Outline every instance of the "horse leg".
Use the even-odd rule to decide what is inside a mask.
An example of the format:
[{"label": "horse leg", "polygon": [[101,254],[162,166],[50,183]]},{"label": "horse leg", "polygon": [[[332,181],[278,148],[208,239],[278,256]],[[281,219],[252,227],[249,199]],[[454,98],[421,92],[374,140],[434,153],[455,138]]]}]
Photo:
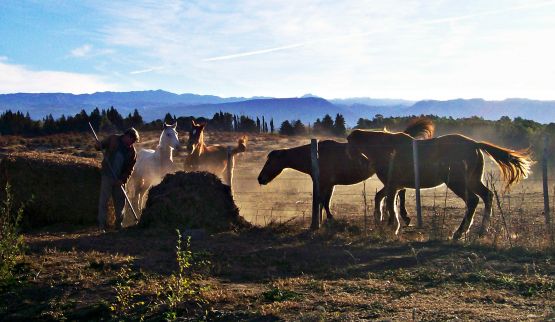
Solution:
[{"label": "horse leg", "polygon": [[233,155],[230,159],[231,163],[226,160],[224,169],[223,170],[223,175],[225,183],[231,187],[232,183],[234,167],[234,157]]},{"label": "horse leg", "polygon": [[141,192],[140,181],[143,179],[139,178],[135,178],[132,182],[133,188],[133,196],[132,203],[136,210],[140,210],[138,207],[139,203],[140,205]]},{"label": "horse leg", "polygon": [[395,230],[395,234],[397,235],[400,229],[400,223],[398,214],[395,208],[395,201],[397,192],[398,191],[394,189],[388,190],[386,198],[386,208],[389,214],[389,218],[388,223],[389,226],[396,224]]},{"label": "horse leg", "polygon": [[467,232],[472,224],[475,211],[478,204],[479,200],[478,196],[468,187],[466,187],[466,182],[457,180],[449,182],[448,187],[459,197],[465,201],[466,207],[466,212],[462,222],[458,228],[453,235],[453,240],[457,240],[461,238],[463,234]]},{"label": "horse leg", "polygon": [[482,224],[479,231],[479,236],[482,237],[486,234],[489,228],[492,211],[493,197],[493,191],[489,190],[481,181],[475,184],[477,185],[472,189],[476,194],[480,196],[484,203],[484,212],[483,217]]},{"label": "horse leg", "polygon": [[408,212],[405,205],[406,191],[406,189],[400,189],[398,193],[400,204],[400,215],[405,223],[406,226],[410,226],[409,225],[411,221],[410,217],[408,216]]},{"label": "horse leg", "polygon": [[382,206],[382,202],[385,197],[386,193],[386,188],[384,187],[376,193],[375,199],[374,212],[374,217],[376,226],[380,225],[383,218]]},{"label": "horse leg", "polygon": [[333,194],[334,188],[334,186],[330,186],[332,187],[321,189],[322,196],[321,199],[321,206],[325,209],[327,217],[327,219],[331,221],[335,219],[330,209],[330,202]]}]

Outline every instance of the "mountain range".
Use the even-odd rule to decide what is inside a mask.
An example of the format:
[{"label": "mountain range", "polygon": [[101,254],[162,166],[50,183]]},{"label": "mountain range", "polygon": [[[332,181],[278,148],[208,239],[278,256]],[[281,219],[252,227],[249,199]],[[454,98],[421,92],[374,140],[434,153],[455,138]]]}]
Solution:
[{"label": "mountain range", "polygon": [[82,108],[88,112],[96,107],[103,108],[116,107],[120,113],[126,115],[137,108],[146,121],[161,118],[167,113],[178,116],[210,117],[215,113],[220,111],[269,119],[273,118],[276,125],[285,120],[299,119],[306,123],[313,122],[327,114],[334,116],[338,113],[344,115],[348,125],[354,126],[359,118],[373,118],[377,113],[385,116],[436,115],[456,118],[478,116],[488,119],[498,119],[502,116],[521,117],[543,123],[555,122],[555,101],[544,101],[524,99],[507,99],[500,101],[490,101],[482,99],[424,100],[415,102],[401,99],[352,98],[342,99],[326,99],[308,94],[298,98],[246,97],[222,97],[210,95],[184,94],[176,94],[161,90],[154,91],[102,92],[90,94],[47,93],[28,93],[0,94],[0,112],[7,110],[27,112],[34,118],[39,119],[51,114],[55,117],[77,114]]}]

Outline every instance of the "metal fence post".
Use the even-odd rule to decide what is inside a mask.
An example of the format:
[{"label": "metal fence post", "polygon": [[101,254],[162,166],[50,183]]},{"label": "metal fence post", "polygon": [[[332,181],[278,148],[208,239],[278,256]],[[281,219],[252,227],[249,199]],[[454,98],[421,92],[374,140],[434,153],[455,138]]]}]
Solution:
[{"label": "metal fence post", "polygon": [[416,205],[417,219],[417,227],[422,229],[423,225],[421,206],[420,185],[419,160],[417,143],[418,145],[418,140],[412,140],[413,158],[414,167],[415,185]]},{"label": "metal fence post", "polygon": [[549,231],[551,226],[551,220],[549,200],[548,173],[548,138],[546,135],[544,138],[544,145],[542,161],[542,170],[543,186],[544,208],[545,222]]},{"label": "metal fence post", "polygon": [[233,147],[229,146],[227,148],[227,165],[226,170],[227,182],[230,188],[232,188],[232,181],[234,162],[232,152],[232,148]]},{"label": "metal fence post", "polygon": [[320,228],[321,215],[320,206],[319,176],[319,167],[318,144],[318,139],[311,139],[311,161],[312,171],[313,191],[312,214],[312,218],[311,229],[315,230]]}]

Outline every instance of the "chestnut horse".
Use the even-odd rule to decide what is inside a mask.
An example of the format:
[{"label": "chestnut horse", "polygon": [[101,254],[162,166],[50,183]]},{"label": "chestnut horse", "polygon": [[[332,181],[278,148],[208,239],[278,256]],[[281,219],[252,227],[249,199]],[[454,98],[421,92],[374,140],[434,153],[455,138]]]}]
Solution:
[{"label": "chestnut horse", "polygon": [[[463,221],[453,235],[454,240],[460,239],[463,234],[467,232],[472,224],[474,213],[479,201],[478,196],[484,201],[485,207],[480,236],[487,231],[491,214],[493,194],[482,182],[482,177],[484,170],[484,158],[482,152],[486,152],[499,167],[508,187],[522,179],[526,178],[530,172],[530,167],[533,162],[527,151],[517,151],[497,146],[487,142],[479,142],[459,134],[453,134],[431,139],[418,141],[418,146],[420,181],[420,188],[433,188],[444,183],[460,198],[465,202],[467,208]],[[374,167],[378,177],[385,185],[383,190],[386,197],[386,210],[395,216],[390,217],[389,224],[393,225],[394,218],[397,224],[396,234],[400,227],[399,219],[395,213],[393,198],[399,189],[415,188],[414,178],[414,168],[412,144],[415,139],[404,133],[392,133],[385,131],[355,130],[347,137],[350,155],[356,159],[361,152]]]},{"label": "chestnut horse", "polygon": [[189,133],[189,138],[187,148],[189,154],[185,159],[184,163],[185,171],[206,171],[222,175],[226,184],[230,185],[232,178],[227,175],[227,168],[231,166],[231,176],[232,176],[234,164],[234,159],[235,155],[246,151],[247,136],[241,137],[238,141],[238,145],[231,150],[231,164],[228,163],[227,147],[218,145],[208,146],[204,143],[204,130],[206,126],[206,123],[198,124],[192,119],[192,127]]},{"label": "chestnut horse", "polygon": [[[321,206],[326,212],[328,219],[334,219],[329,207],[335,185],[349,185],[361,182],[372,176],[375,172],[368,160],[361,154],[355,155],[354,159],[349,158],[347,151],[347,144],[331,140],[325,140],[318,143],[319,156],[320,186]],[[258,182],[263,185],[268,184],[286,168],[290,168],[311,175],[311,148],[309,144],[297,147],[271,151],[268,155],[266,162],[258,177]],[[427,119],[415,119],[407,126],[405,133],[417,137],[429,138],[433,137],[434,129],[433,123]],[[405,190],[401,190],[399,194],[401,215],[407,225],[411,222],[405,207]],[[381,194],[374,200],[378,209],[385,195]],[[380,215],[376,220],[382,220]],[[390,199],[395,200],[394,196]]]}]

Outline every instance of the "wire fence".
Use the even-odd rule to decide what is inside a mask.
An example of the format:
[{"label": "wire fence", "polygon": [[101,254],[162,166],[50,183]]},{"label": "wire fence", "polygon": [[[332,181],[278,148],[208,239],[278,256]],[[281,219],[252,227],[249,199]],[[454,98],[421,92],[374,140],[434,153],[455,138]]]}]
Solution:
[{"label": "wire fence", "polygon": [[[303,224],[308,224],[311,218],[312,196],[312,181],[310,176],[291,170],[287,170],[266,186],[259,186],[257,180],[258,173],[254,172],[251,167],[237,167],[235,171],[233,187],[234,197],[242,215],[248,220],[257,225],[267,225],[270,221],[283,222],[293,219],[300,220]],[[384,186],[379,179],[374,176],[361,183],[349,186],[336,186],[331,203],[331,211],[338,217],[352,218],[364,221],[364,216],[372,216],[375,208],[374,201],[376,192]],[[542,178],[530,178],[514,186],[511,190],[500,192],[501,205],[509,210],[514,209],[521,209],[536,213],[538,218],[542,220],[543,202]],[[462,219],[465,206],[464,202],[443,185],[432,189],[423,189],[420,196],[425,219],[433,215],[434,209],[445,208],[460,210],[460,219]],[[406,196],[406,206],[411,214],[416,215],[415,189],[407,189]],[[552,196],[551,205],[555,207],[555,180],[549,180]],[[502,187],[502,183],[497,179],[495,183],[496,187]]]},{"label": "wire fence", "polygon": [[[310,176],[293,170],[286,170],[266,186],[259,185],[257,177],[265,162],[268,154],[272,149],[288,148],[292,143],[281,140],[250,145],[247,153],[236,156],[235,167],[233,175],[233,195],[243,217],[255,224],[262,226],[272,222],[284,222],[294,219],[306,227],[310,225],[313,209],[313,182]],[[547,191],[543,186],[542,167],[546,162],[540,160],[534,167],[534,176],[522,181],[505,192],[504,183],[500,181],[498,167],[486,157],[486,173],[483,179],[496,187],[496,198],[493,211],[502,214],[513,234],[519,235],[523,230],[546,229],[544,196],[550,194],[547,204],[551,210],[555,208],[555,179],[546,180]],[[363,183],[347,186],[336,186],[330,206],[335,217],[364,222],[371,228],[374,224],[374,200],[376,192],[384,186],[374,175]],[[425,228],[428,228],[441,218],[442,225],[456,228],[464,216],[465,203],[445,186],[445,185],[430,189],[421,189],[420,197],[422,214]],[[406,207],[412,219],[416,219],[416,195],[414,189],[406,189]],[[483,206],[481,201],[476,213],[479,220]],[[345,151],[344,145],[333,148]],[[520,221],[529,224],[526,228],[520,225]],[[295,141],[296,148],[303,144],[299,141]],[[547,178],[553,178],[549,171]],[[450,148],[456,144],[449,144]]]}]

